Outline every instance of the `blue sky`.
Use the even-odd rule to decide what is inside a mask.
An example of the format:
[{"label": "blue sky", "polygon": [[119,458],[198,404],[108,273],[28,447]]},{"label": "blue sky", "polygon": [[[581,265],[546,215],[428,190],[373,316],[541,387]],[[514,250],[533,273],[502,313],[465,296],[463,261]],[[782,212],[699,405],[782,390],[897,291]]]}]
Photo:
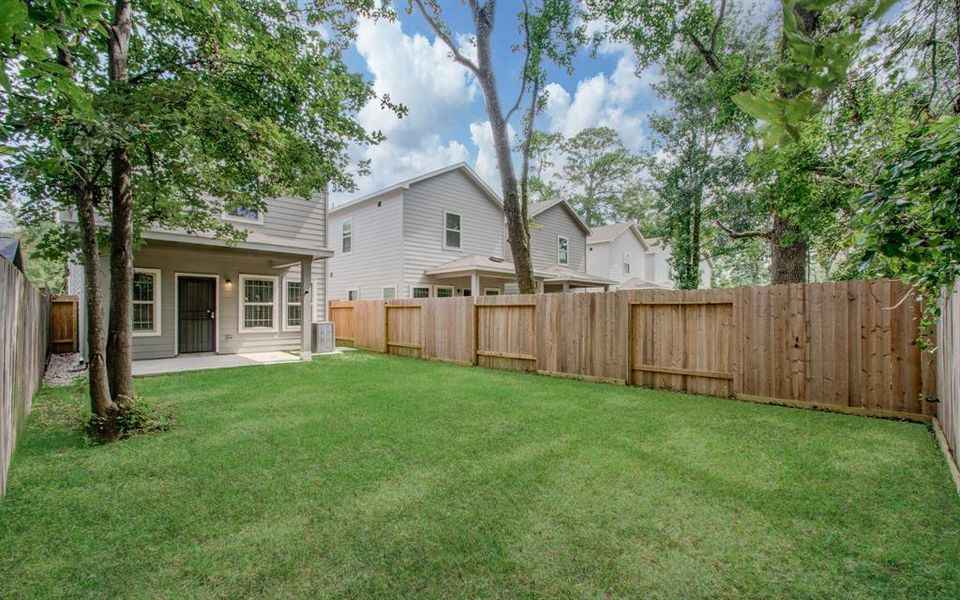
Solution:
[{"label": "blue sky", "polygon": [[[435,37],[419,13],[405,14],[406,1],[398,4],[398,21],[363,21],[357,27],[357,39],[347,58],[352,68],[366,74],[379,93],[389,93],[392,99],[409,107],[409,115],[399,120],[373,102],[358,115],[365,128],[384,131],[388,140],[377,147],[356,150],[353,157],[371,159],[373,175],[358,179],[359,190],[353,194],[333,194],[334,204],[376,190],[409,177],[462,160],[474,167],[483,177],[499,188],[483,97],[472,75],[450,58],[446,47]],[[654,67],[636,75],[633,52],[626,46],[605,46],[595,58],[585,50],[576,58],[572,75],[554,68],[548,78],[549,104],[537,127],[571,136],[584,128],[603,125],[615,128],[630,148],[637,150],[648,148],[647,116],[651,111],[665,108],[649,86],[658,77]],[[522,56],[509,50],[518,41],[517,22],[518,0],[501,0],[494,29],[494,60],[503,105],[513,104],[517,92]],[[469,46],[467,35],[473,30],[467,9],[457,0],[444,1],[444,18],[462,47]],[[511,124],[519,129],[519,118]]]}]

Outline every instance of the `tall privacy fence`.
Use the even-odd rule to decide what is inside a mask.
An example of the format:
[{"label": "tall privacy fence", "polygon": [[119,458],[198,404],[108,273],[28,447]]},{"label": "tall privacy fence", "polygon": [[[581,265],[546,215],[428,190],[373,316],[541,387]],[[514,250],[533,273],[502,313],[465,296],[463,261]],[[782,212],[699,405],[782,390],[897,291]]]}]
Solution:
[{"label": "tall privacy fence", "polygon": [[33,396],[39,387],[43,374],[48,350],[50,305],[48,297],[34,288],[23,274],[8,261],[0,260],[0,497],[5,493],[10,460],[18,435],[25,423],[30,410]]},{"label": "tall privacy fence", "polygon": [[936,391],[936,365],[917,343],[920,309],[907,286],[897,281],[880,280],[697,291],[650,290],[434,299],[330,301],[329,314],[341,342],[379,352],[502,369],[527,371],[704,394],[876,415],[910,417],[933,415],[935,407],[924,399]]},{"label": "tall privacy fence", "polygon": [[958,279],[952,290],[946,290],[942,299],[941,314],[937,328],[937,362],[938,396],[937,415],[955,462],[960,465],[960,408],[960,279]]}]

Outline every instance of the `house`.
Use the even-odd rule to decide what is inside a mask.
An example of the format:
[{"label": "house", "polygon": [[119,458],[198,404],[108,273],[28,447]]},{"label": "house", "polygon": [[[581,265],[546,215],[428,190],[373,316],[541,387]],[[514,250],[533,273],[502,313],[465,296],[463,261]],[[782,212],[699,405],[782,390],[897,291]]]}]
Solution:
[{"label": "house", "polygon": [[[334,253],[326,247],[327,194],[319,193],[309,199],[281,198],[267,200],[264,212],[242,208],[223,214],[223,219],[248,232],[245,240],[232,244],[209,235],[160,229],[142,232],[143,245],[134,252],[133,313],[133,360],[175,357],[187,353],[211,353],[230,354],[254,352],[299,350],[304,361],[310,359],[312,339],[311,322],[325,319],[326,298],[325,291],[326,259]],[[83,269],[74,262],[68,272],[68,291],[85,301]],[[100,282],[108,301],[109,256],[102,256]],[[85,341],[85,306],[80,306],[80,339]],[[76,223],[75,215],[67,214],[63,220]]]},{"label": "house", "polygon": [[[592,274],[607,277],[617,282],[617,289],[646,289],[653,288],[672,289],[676,287],[669,264],[670,248],[659,238],[644,238],[634,223],[616,223],[593,228],[587,241],[587,271]],[[711,288],[712,263],[708,258],[700,262],[701,288]]]},{"label": "house", "polygon": [[24,272],[24,266],[20,241],[18,237],[0,236],[0,257],[11,263],[22,273]]},{"label": "house", "polygon": [[[492,295],[515,292],[517,288],[514,265],[510,262],[502,200],[467,164],[460,163],[415,177],[333,208],[330,212],[329,233],[335,252],[329,263],[327,286],[329,299],[413,298]],[[531,233],[531,250],[536,282],[545,290],[613,284],[611,280],[590,276],[585,271],[585,242],[589,230],[567,205],[554,205],[531,207],[530,214],[536,224]]]}]

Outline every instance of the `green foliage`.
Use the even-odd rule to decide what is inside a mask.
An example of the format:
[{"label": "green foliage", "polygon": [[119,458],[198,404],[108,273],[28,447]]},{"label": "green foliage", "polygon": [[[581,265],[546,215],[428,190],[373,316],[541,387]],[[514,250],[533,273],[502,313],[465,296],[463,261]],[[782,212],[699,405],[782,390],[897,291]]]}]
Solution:
[{"label": "green foliage", "polygon": [[[8,48],[8,59],[18,61],[3,115],[8,144],[15,148],[3,183],[27,199],[23,217],[44,219],[57,210],[71,205],[78,179],[104,197],[109,184],[106,164],[111,148],[119,143],[128,148],[134,167],[135,231],[153,227],[178,227],[190,231],[211,231],[229,240],[245,234],[220,220],[222,211],[239,205],[263,210],[265,199],[283,194],[306,198],[327,188],[352,189],[347,150],[353,144],[375,144],[383,138],[379,132],[365,132],[354,116],[374,94],[368,83],[349,70],[343,59],[356,14],[382,14],[373,0],[358,0],[344,4],[318,2],[293,11],[286,1],[213,0],[192,5],[163,0],[134,4],[129,83],[110,85],[105,69],[106,35],[99,22],[111,11],[109,3],[86,2],[79,6],[56,2],[32,3],[26,27],[35,38],[47,42],[44,53],[23,42]],[[48,85],[47,71],[54,73],[56,85]],[[402,115],[403,108],[382,100]]]},{"label": "green foliage", "polygon": [[960,144],[960,116],[946,116],[916,128],[902,148],[885,167],[873,188],[859,199],[856,222],[860,230],[857,237],[865,268],[877,262],[890,272],[913,283],[933,308],[942,288],[952,286],[960,275]]},{"label": "green foliage", "polygon": [[[172,408],[168,406],[157,406],[141,398],[119,403],[119,412],[115,421],[109,421],[96,415],[88,416],[84,428],[89,443],[94,444],[102,443],[103,439],[126,439],[139,435],[168,431],[174,426],[176,418]],[[116,428],[116,435],[104,436],[102,432],[107,426]]]}]

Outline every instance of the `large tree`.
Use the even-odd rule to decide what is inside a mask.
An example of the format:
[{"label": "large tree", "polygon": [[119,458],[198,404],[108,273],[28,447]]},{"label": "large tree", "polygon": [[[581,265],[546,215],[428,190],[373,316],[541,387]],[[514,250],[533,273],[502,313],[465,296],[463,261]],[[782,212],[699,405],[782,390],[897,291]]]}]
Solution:
[{"label": "large tree", "polygon": [[[524,0],[518,16],[518,27],[521,39],[516,48],[524,53],[524,62],[520,75],[520,86],[516,101],[506,111],[500,99],[500,79],[492,61],[491,42],[498,6],[497,0],[467,0],[473,27],[472,38],[476,58],[468,57],[469,51],[457,44],[442,14],[443,1],[437,0],[410,0],[411,8],[415,7],[450,52],[453,60],[465,67],[476,77],[482,91],[493,138],[507,225],[508,238],[520,293],[535,293],[536,289],[530,253],[530,236],[528,215],[530,154],[534,136],[534,121],[543,103],[547,61],[551,61],[563,68],[569,68],[581,37],[576,21],[575,4],[570,0],[542,0],[531,7],[531,1]],[[526,101],[520,138],[520,165],[518,178],[511,146],[509,122]]]},{"label": "large tree", "polygon": [[[321,2],[294,9],[284,1],[220,0],[191,5],[170,1],[142,4],[87,2],[71,14],[58,2],[31,2],[27,27],[45,39],[54,36],[51,52],[33,51],[16,56],[20,63],[5,100],[4,124],[15,153],[12,184],[30,190],[28,213],[42,216],[72,205],[76,208],[88,288],[91,396],[94,415],[108,422],[103,432],[110,437],[120,400],[132,397],[129,354],[131,257],[140,229],[157,226],[182,227],[190,231],[210,230],[232,240],[244,234],[218,219],[224,209],[242,205],[262,209],[266,198],[287,193],[305,198],[328,185],[349,189],[352,182],[346,174],[348,144],[378,142],[379,135],[366,133],[352,116],[372,97],[371,87],[342,62],[354,10],[377,13],[373,0],[357,0],[346,5]],[[102,301],[98,292],[100,218],[110,223],[111,299],[109,342],[103,340]],[[104,393],[101,359],[108,360],[110,393]],[[62,80],[52,87],[35,74],[53,72]]]}]

